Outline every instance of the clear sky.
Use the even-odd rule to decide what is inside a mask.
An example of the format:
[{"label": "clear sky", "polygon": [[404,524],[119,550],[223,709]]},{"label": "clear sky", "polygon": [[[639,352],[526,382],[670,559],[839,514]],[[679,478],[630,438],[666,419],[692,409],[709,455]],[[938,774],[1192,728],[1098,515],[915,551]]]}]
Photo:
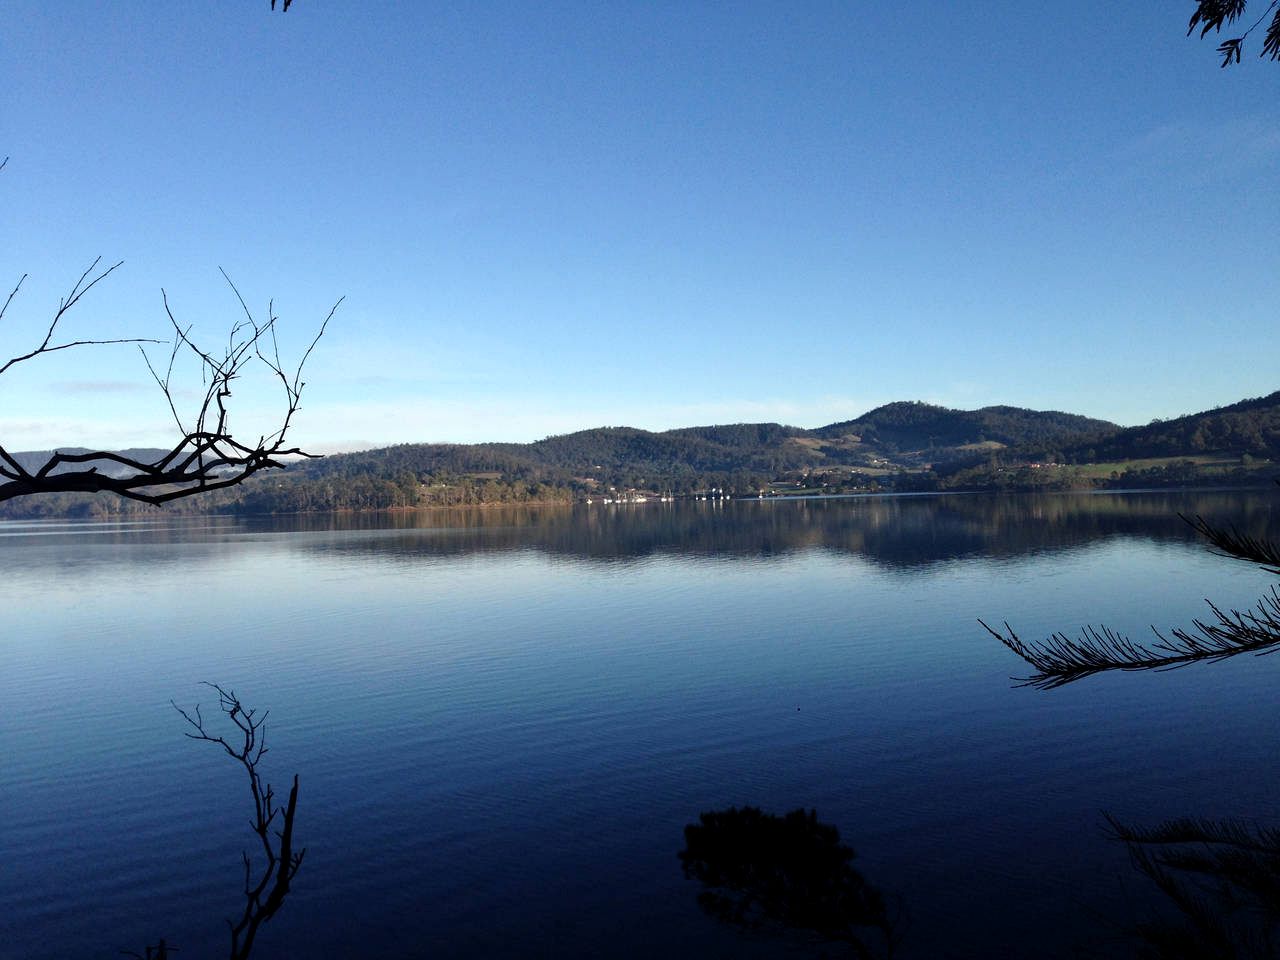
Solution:
[{"label": "clear sky", "polygon": [[[274,298],[286,356],[300,352],[336,299],[347,297],[311,362],[294,440],[318,451],[416,441],[528,440],[603,424],[653,428],[757,420],[816,427],[894,400],[918,399],[966,409],[996,403],[1083,413],[1133,425],[1280,389],[1275,305],[1280,302],[1280,65],[1257,59],[1260,35],[1242,65],[1221,71],[1212,42],[1183,36],[1193,3],[904,2],[388,3],[297,0],[285,15],[260,0],[190,3],[0,0],[2,106],[0,281],[30,275],[0,328],[0,355],[13,356],[37,343],[60,296],[95,257],[125,263],[67,317],[68,337],[166,336],[161,288],[195,337],[217,344],[238,315],[222,266],[257,312]],[[0,378],[0,441],[11,449],[165,443],[167,410],[134,347],[102,347],[38,358]],[[270,400],[247,382],[233,428],[254,430]]]}]

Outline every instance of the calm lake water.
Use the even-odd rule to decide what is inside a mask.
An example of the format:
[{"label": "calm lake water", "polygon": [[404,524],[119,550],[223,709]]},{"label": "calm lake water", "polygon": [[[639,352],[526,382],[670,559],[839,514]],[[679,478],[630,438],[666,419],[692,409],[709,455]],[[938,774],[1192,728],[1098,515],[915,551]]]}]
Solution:
[{"label": "calm lake water", "polygon": [[684,827],[704,811],[751,803],[774,813],[813,807],[855,850],[862,875],[902,904],[908,919],[899,957],[1076,956],[1104,950],[1154,902],[1148,885],[1102,828],[1102,810],[1141,824],[1184,815],[1280,821],[1275,707],[1280,657],[1247,657],[1170,672],[1103,675],[1048,692],[1013,685],[1025,666],[976,623],[1007,620],[1028,639],[1101,621],[1139,638],[1208,613],[1203,599],[1248,608],[1277,581],[1262,570],[1209,554],[1176,512],[1204,514],[1280,538],[1280,498],[1268,492],[1019,497],[951,496],[542,508],[279,520],[0,524],[0,758],[0,957],[113,958],[164,937],[187,959],[225,956],[225,917],[236,911],[250,806],[242,772],[212,745],[189,740],[169,701],[214,707],[203,679],[231,686],[248,705],[271,709],[264,773],[279,786],[301,774],[297,835],[309,849],[293,895],[264,931],[255,957],[398,957],[819,956],[822,949],[802,939],[751,939],[703,914],[677,859]]}]

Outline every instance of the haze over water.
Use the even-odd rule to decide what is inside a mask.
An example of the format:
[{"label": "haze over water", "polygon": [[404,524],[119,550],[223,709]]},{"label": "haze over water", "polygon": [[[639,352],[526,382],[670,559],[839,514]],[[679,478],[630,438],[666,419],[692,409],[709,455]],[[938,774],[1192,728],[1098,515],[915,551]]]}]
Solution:
[{"label": "haze over water", "polygon": [[1108,944],[1152,902],[1145,882],[1101,829],[1101,810],[1143,823],[1181,815],[1277,820],[1273,702],[1280,659],[1248,657],[1166,673],[1100,675],[1052,692],[1013,686],[1026,667],[976,624],[1008,620],[1027,639],[1100,621],[1138,638],[1206,614],[1205,600],[1248,608],[1276,578],[1208,553],[1176,512],[1241,521],[1254,533],[1280,533],[1270,492],[1029,497],[916,497],[551,508],[256,521],[200,520],[130,524],[0,523],[0,569],[9,625],[0,643],[0,753],[7,761],[0,807],[0,941],[14,958],[115,956],[165,937],[190,957],[222,955],[225,917],[235,910],[249,802],[240,771],[208,744],[190,742],[169,703],[214,705],[200,680],[232,686],[248,705],[271,709],[265,775],[282,788],[296,770],[302,779],[297,833],[309,852],[293,893],[260,942],[261,956],[734,956],[818,955],[803,939],[751,940],[703,915],[676,858],[684,827],[703,811],[751,803],[778,814],[803,805],[839,827],[865,877],[901,902],[909,918],[901,957],[1050,956]]}]

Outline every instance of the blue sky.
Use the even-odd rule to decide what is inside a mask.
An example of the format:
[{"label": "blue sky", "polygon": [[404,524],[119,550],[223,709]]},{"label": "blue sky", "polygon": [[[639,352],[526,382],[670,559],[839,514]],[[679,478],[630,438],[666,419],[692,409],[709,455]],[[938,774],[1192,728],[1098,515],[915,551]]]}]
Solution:
[{"label": "blue sky", "polygon": [[[294,440],[317,451],[416,441],[528,440],[603,424],[651,428],[766,420],[816,427],[903,398],[968,408],[997,403],[1079,412],[1133,425],[1280,389],[1274,306],[1280,300],[1278,170],[1280,66],[1256,59],[1220,71],[1212,42],[1183,37],[1192,3],[555,3],[377,4],[297,0],[286,15],[258,0],[197,4],[4,1],[0,64],[4,85],[0,281],[30,275],[0,328],[0,355],[13,356],[37,342],[60,296],[95,257],[126,262],[67,317],[68,337],[166,336],[160,290],[204,344],[222,340],[239,309],[217,268],[224,268],[256,311],[275,301],[285,356],[300,352],[336,299],[347,298],[309,365]],[[0,378],[0,441],[11,449],[162,444],[173,436],[163,402],[133,347],[105,347],[40,358]],[[268,384],[244,383],[232,428],[256,432],[275,410]]]}]

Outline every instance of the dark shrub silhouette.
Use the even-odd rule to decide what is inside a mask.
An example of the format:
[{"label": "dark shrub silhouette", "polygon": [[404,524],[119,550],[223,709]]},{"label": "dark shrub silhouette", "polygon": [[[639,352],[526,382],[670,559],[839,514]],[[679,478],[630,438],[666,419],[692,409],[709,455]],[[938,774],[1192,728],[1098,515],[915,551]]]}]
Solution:
[{"label": "dark shrub silhouette", "polygon": [[761,932],[809,932],[824,940],[846,944],[856,957],[892,956],[897,939],[883,895],[851,866],[855,851],[841,843],[837,827],[819,821],[815,810],[796,809],[780,817],[750,806],[702,813],[698,823],[685,826],[685,849],[679,853],[685,875],[702,883],[697,902],[710,916],[742,928]]}]

